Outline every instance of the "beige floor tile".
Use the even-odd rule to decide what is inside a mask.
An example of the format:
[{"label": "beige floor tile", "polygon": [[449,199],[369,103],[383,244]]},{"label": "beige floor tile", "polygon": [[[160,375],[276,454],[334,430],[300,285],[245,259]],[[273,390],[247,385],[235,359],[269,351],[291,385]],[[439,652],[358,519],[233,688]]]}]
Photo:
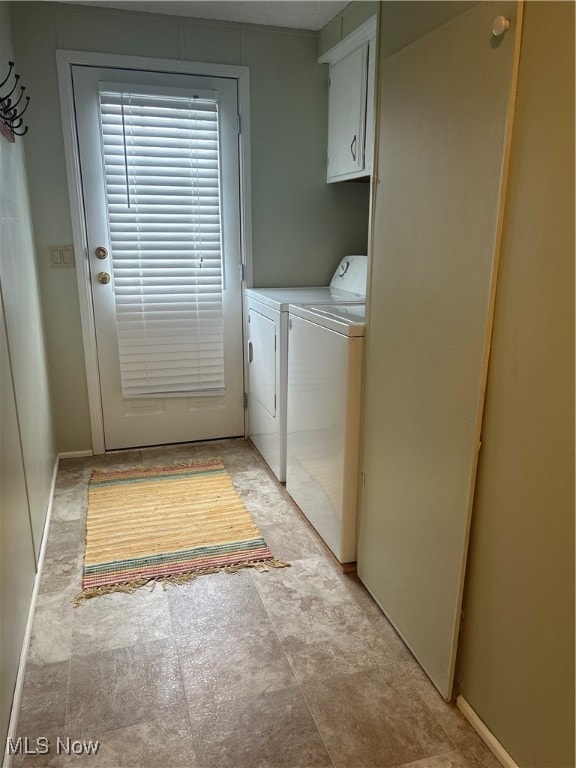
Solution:
[{"label": "beige floor tile", "polygon": [[480,737],[463,716],[454,703],[446,703],[417,662],[413,658],[411,661],[405,662],[403,666],[414,688],[442,726],[456,747],[461,748],[476,744],[480,741]]},{"label": "beige floor tile", "polygon": [[198,449],[192,444],[176,444],[178,445],[150,448],[145,448],[141,450],[141,457],[143,465],[148,467],[163,466],[194,460],[198,458]]},{"label": "beige floor tile", "polygon": [[400,766],[398,768],[468,768],[468,765],[461,754],[456,751],[450,751],[450,752],[421,760]]},{"label": "beige floor tile", "polygon": [[254,469],[237,471],[232,474],[234,484],[257,523],[265,522],[270,525],[284,523],[287,519],[298,522],[302,522],[302,515],[289,500],[285,492],[262,468],[258,467]]},{"label": "beige floor tile", "polygon": [[303,686],[303,692],[335,766],[362,768],[383,768],[401,765],[450,751],[453,747],[444,731],[410,686],[405,675],[394,664],[380,668],[351,675],[341,675]]},{"label": "beige floor tile", "polygon": [[336,572],[321,553],[317,556],[300,560],[287,569],[280,569],[264,574],[253,573],[254,581],[265,605],[273,620],[278,620],[279,625],[298,620],[312,609],[323,609],[330,605],[345,605],[360,615],[360,611]]},{"label": "beige floor tile", "polygon": [[[75,592],[74,578],[65,582],[68,586],[64,589],[57,592],[43,593],[39,594],[34,617],[28,654],[28,661],[34,664],[50,664],[69,660],[72,650],[72,631],[74,619],[74,611],[73,600]],[[78,566],[76,573],[78,580],[80,575]]]},{"label": "beige floor tile", "polygon": [[219,457],[223,459],[226,469],[234,476],[237,472],[252,469],[263,470],[261,471],[266,472],[264,463],[261,458],[251,446],[249,442],[243,438],[225,441],[223,440],[209,442],[198,446],[198,451],[200,455],[212,457]]},{"label": "beige floor tile", "polygon": [[106,650],[111,650],[146,642],[167,639],[172,636],[172,625],[167,594],[160,585],[140,589],[131,594],[114,593],[87,600],[74,609],[72,639],[72,653],[77,654],[88,654]]},{"label": "beige floor tile", "polygon": [[118,468],[128,468],[142,465],[142,454],[140,450],[128,450],[124,451],[115,451],[108,453],[85,458],[85,467],[88,471],[88,478],[91,471],[95,469],[102,470]]},{"label": "beige floor tile", "polygon": [[324,635],[321,639],[310,643],[310,639],[306,634],[288,636],[282,639],[282,645],[298,680],[302,684],[322,680],[336,675],[356,673],[365,670],[378,669],[390,664],[392,660],[388,648],[367,623],[363,624],[346,610],[335,609],[325,614],[312,617],[315,629],[313,637],[319,637],[318,627],[322,630]]},{"label": "beige floor tile", "polygon": [[208,620],[215,626],[228,633],[258,625],[263,622],[268,623],[269,619],[258,592],[250,576],[248,568],[235,573],[228,574],[224,572],[202,576],[187,584],[175,586],[168,585],[166,592],[170,608],[173,628],[176,637],[186,637],[190,631],[195,632],[205,625]]},{"label": "beige floor tile", "polygon": [[188,702],[220,703],[228,701],[231,707],[233,700],[244,697],[258,695],[297,686],[297,681],[270,622],[259,621],[250,626],[244,626],[235,630],[228,626],[225,630],[208,620],[194,632],[190,631],[178,644],[178,654]]},{"label": "beige floor tile", "polygon": [[289,519],[282,523],[268,524],[257,520],[257,515],[252,513],[254,518],[258,525],[262,535],[276,559],[291,563],[296,560],[319,556],[320,548],[313,535],[303,524]]},{"label": "beige floor tile", "polygon": [[26,736],[32,739],[57,731],[65,727],[69,673],[69,662],[59,662],[51,664],[35,664],[28,660],[26,669],[17,730],[17,735]]},{"label": "beige floor tile", "polygon": [[196,768],[197,764],[188,716],[188,714],[146,722],[102,733],[95,731],[93,740],[99,743],[96,755],[67,756],[61,763],[68,768]]},{"label": "beige floor tile", "polygon": [[336,570],[321,556],[317,558],[294,561],[290,569],[278,571],[267,578],[267,574],[252,574],[262,599],[296,675],[301,683],[338,674],[345,674],[382,666],[392,660],[387,646],[351,596]]},{"label": "beige floor tile", "polygon": [[83,552],[84,524],[79,518],[67,520],[52,519],[48,539],[40,587],[40,594],[46,594],[74,588],[77,593],[81,589],[80,580]]},{"label": "beige floor tile", "polygon": [[[87,507],[87,482],[91,471],[86,465],[86,458],[76,460],[60,460],[56,479],[52,513],[52,520],[70,520],[81,519]],[[72,465],[68,464],[72,461]]]},{"label": "beige floor tile", "polygon": [[409,650],[375,601],[367,591],[356,574],[344,574],[342,577],[355,600],[380,636],[385,640],[392,654],[398,661],[403,662],[414,661],[414,657]]},{"label": "beige floor tile", "polygon": [[198,764],[204,768],[311,768],[315,766],[331,766],[330,759],[301,693],[296,687],[285,690],[235,700],[232,707],[229,702],[213,705],[204,706],[202,702],[188,702]]},{"label": "beige floor tile", "polygon": [[85,521],[87,509],[87,493],[78,494],[78,492],[72,489],[68,489],[55,496],[53,505],[52,520],[56,522]]},{"label": "beige floor tile", "polygon": [[83,738],[94,738],[93,734],[155,720],[185,711],[185,699],[176,649],[170,641],[157,641],[88,655],[75,655],[71,658],[69,693],[66,723],[68,729],[77,733]]},{"label": "beige floor tile", "polygon": [[475,744],[464,748],[461,751],[466,761],[468,768],[502,768],[500,762],[482,741],[478,740]]}]

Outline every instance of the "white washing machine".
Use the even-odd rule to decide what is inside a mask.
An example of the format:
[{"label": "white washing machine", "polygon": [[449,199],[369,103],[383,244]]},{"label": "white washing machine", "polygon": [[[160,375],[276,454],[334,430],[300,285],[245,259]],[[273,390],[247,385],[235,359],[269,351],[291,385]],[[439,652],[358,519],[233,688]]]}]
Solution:
[{"label": "white washing machine", "polygon": [[356,562],[356,539],[362,380],[365,304],[343,305],[334,304],[322,306],[290,306],[287,411],[287,459],[286,488],[288,492],[340,562],[344,564]]},{"label": "white washing machine", "polygon": [[330,285],[326,287],[284,288],[268,288],[248,289],[245,293],[245,345],[247,352],[247,434],[279,480],[284,483],[286,476],[286,417],[288,342],[288,317],[289,305],[345,303],[365,301],[367,273],[367,257],[363,255],[344,256],[333,275]]}]

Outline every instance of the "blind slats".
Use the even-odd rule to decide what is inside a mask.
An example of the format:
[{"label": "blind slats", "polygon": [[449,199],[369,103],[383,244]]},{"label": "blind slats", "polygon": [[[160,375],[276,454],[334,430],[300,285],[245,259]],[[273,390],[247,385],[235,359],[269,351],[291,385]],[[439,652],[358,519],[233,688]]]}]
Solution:
[{"label": "blind slats", "polygon": [[127,89],[105,87],[100,90],[101,125],[120,364],[123,396],[223,394],[224,390],[223,280],[218,108],[216,101],[188,96],[132,93]]}]

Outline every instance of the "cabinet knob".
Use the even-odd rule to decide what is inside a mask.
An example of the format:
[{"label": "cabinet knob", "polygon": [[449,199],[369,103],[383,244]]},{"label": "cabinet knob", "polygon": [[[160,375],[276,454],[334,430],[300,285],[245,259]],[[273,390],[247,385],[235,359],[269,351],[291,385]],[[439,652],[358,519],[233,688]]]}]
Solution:
[{"label": "cabinet knob", "polygon": [[510,25],[510,21],[501,15],[494,19],[493,26],[492,30],[495,37],[500,37],[509,29]]},{"label": "cabinet knob", "polygon": [[110,283],[111,277],[109,273],[105,272],[100,272],[97,277],[98,281],[103,284],[107,284]]},{"label": "cabinet knob", "polygon": [[108,254],[108,252],[106,248],[102,247],[97,247],[94,252],[97,258],[103,260],[107,258]]}]

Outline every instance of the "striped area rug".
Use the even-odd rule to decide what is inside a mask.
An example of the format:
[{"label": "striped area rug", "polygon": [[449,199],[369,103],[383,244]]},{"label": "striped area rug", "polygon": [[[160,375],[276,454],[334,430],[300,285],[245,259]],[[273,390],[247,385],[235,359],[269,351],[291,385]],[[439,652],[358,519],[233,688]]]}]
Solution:
[{"label": "striped area rug", "polygon": [[152,581],[179,583],[188,581],[201,574],[214,573],[220,570],[235,571],[241,568],[254,567],[264,571],[269,567],[284,567],[289,564],[275,559],[234,487],[232,480],[220,459],[185,465],[93,472],[89,481],[86,544],[81,593],[75,598],[76,605],[88,598],[116,591],[130,592]]}]

